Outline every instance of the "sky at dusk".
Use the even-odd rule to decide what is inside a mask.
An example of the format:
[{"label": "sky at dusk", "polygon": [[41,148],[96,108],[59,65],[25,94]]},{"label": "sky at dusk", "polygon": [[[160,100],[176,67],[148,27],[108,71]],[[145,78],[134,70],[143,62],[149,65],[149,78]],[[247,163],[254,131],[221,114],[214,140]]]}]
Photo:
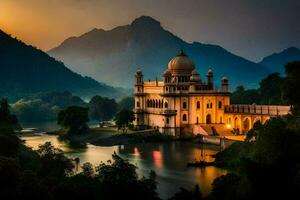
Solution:
[{"label": "sky at dusk", "polygon": [[300,0],[0,0],[0,28],[26,42],[44,50],[48,50],[60,44],[62,41],[71,36],[78,36],[94,28],[110,29],[120,25],[129,24],[134,19],[142,15],[148,15],[160,21],[163,27],[189,42],[198,41],[204,43],[217,44],[234,53],[254,61],[258,61],[263,57],[271,53],[276,52],[288,47],[293,46],[300,48]]}]

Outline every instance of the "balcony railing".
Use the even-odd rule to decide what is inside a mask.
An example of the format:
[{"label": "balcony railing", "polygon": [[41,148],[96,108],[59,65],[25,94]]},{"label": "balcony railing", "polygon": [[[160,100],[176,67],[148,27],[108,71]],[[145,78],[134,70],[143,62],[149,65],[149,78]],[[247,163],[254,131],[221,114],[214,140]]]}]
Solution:
[{"label": "balcony railing", "polygon": [[168,109],[156,108],[149,108],[143,109],[139,108],[135,108],[134,111],[134,112],[138,114],[141,113],[151,113],[155,114],[168,115],[175,115],[177,112],[177,110]]}]

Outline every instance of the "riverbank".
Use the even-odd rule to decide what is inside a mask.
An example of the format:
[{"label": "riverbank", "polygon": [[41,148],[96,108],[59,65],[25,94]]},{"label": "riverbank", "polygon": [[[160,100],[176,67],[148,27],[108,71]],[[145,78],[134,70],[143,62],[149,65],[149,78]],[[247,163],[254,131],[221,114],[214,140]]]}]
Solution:
[{"label": "riverbank", "polygon": [[65,131],[62,129],[54,131],[47,132],[47,134],[52,135],[58,135],[59,139],[67,141],[72,144],[78,146],[84,146],[89,143],[98,146],[113,146],[117,145],[136,144],[140,143],[161,142],[174,141],[175,137],[159,133],[157,130],[152,129],[137,131],[129,130],[125,133],[115,127],[108,127],[102,128],[97,127],[93,128],[89,128],[86,132],[82,134],[72,135],[67,135]]}]

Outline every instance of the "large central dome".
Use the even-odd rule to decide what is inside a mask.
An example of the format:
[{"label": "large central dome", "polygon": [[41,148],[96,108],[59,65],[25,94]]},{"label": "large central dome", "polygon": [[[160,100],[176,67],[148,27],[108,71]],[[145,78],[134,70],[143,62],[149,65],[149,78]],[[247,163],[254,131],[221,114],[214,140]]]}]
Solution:
[{"label": "large central dome", "polygon": [[195,68],[194,64],[193,63],[183,51],[184,50],[181,50],[178,55],[169,61],[168,65],[168,69],[173,73],[184,73],[184,74],[188,73],[188,74],[192,72]]}]

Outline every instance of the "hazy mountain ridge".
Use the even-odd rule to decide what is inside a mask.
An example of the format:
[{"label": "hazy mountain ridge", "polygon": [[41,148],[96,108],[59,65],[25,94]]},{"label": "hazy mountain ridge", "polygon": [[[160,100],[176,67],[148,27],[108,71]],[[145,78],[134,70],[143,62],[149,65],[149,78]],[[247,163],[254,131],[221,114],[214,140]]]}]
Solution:
[{"label": "hazy mountain ridge", "polygon": [[149,78],[153,79],[157,76],[160,80],[163,71],[165,70],[169,60],[176,55],[181,47],[186,52],[195,63],[203,79],[204,79],[207,71],[210,68],[214,69],[216,77],[214,82],[219,83],[220,78],[225,75],[229,77],[232,87],[243,84],[249,87],[256,87],[261,79],[267,75],[270,71],[265,67],[233,54],[221,47],[216,45],[204,44],[198,42],[188,43],[161,27],[160,22],[150,17],[143,16],[134,20],[130,25],[120,26],[108,31],[101,29],[95,29],[80,36],[67,39],[62,44],[47,53],[63,61],[74,70],[81,73],[114,85],[132,87],[133,81],[133,74],[138,68],[142,69],[145,75],[145,81]]},{"label": "hazy mountain ridge", "polygon": [[37,92],[50,91],[69,91],[77,95],[84,97],[89,97],[98,94],[105,96],[118,96],[121,94],[121,90],[112,87],[105,84],[102,84],[89,77],[85,77],[73,72],[69,69],[61,62],[54,59],[44,52],[11,37],[11,36],[0,30],[0,96],[8,97],[13,101],[27,96]]},{"label": "hazy mountain ridge", "polygon": [[300,49],[299,49],[295,47],[290,47],[278,53],[275,53],[265,57],[262,60],[262,61],[258,63],[269,68],[271,71],[275,71],[280,73],[284,73],[284,70],[283,66],[292,61],[300,60]]}]

